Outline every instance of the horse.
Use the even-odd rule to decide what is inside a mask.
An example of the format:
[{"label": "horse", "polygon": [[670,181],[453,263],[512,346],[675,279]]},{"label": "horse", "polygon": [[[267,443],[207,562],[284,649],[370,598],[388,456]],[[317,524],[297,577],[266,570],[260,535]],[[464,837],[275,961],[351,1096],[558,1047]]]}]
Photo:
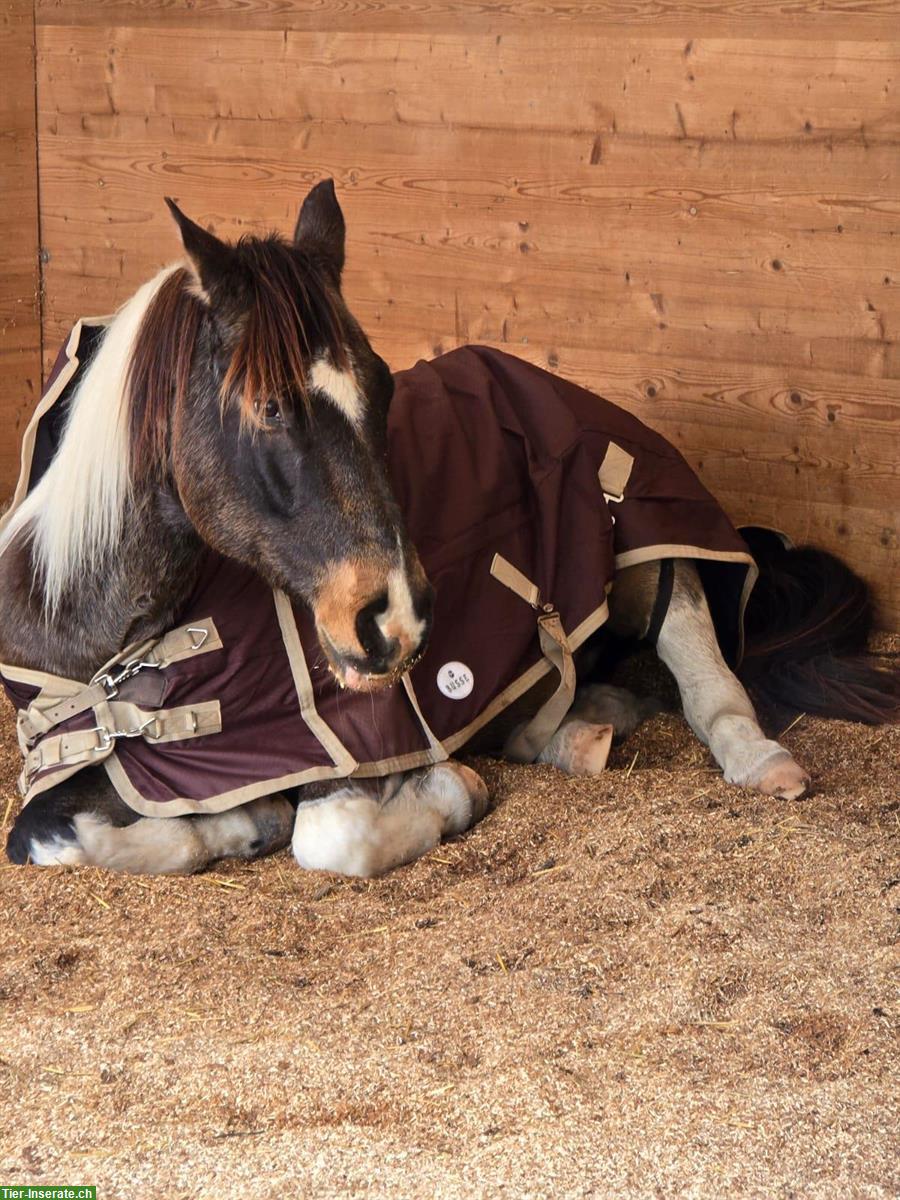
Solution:
[{"label": "horse", "polygon": [[[20,673],[94,681],[101,666],[132,644],[151,641],[170,629],[194,586],[205,549],[238,563],[309,609],[324,662],[341,688],[373,692],[396,685],[424,653],[433,621],[433,592],[389,482],[384,455],[393,377],[345,303],[341,290],[346,231],[333,183],[326,180],[305,196],[291,240],[275,235],[225,243],[168,202],[186,257],[145,283],[112,319],[72,401],[53,461],[30,493],[19,496],[0,535],[0,660]],[[472,767],[453,759],[372,779],[346,778],[261,796],[223,812],[153,818],[125,805],[101,765],[89,765],[32,798],[16,817],[6,849],[12,863],[91,865],[139,873],[190,873],[228,856],[251,859],[291,845],[299,865],[349,875],[376,876],[471,828],[489,809],[488,787]],[[878,722],[897,719],[898,680],[863,660],[873,614],[866,587],[846,566],[820,550],[788,551],[770,538],[758,553],[762,575],[749,608],[744,672],[761,690],[807,711]],[[626,641],[652,634],[658,656],[676,678],[685,717],[732,784],[792,801],[808,793],[811,777],[783,746],[765,736],[745,687],[724,660],[696,562],[676,556],[667,574],[654,561],[626,567],[613,580],[604,637]],[[627,737],[658,705],[606,684],[586,681],[537,758],[566,772],[591,775],[603,768],[611,734]],[[509,712],[480,732],[474,748],[500,754],[547,687],[539,683]]]}]

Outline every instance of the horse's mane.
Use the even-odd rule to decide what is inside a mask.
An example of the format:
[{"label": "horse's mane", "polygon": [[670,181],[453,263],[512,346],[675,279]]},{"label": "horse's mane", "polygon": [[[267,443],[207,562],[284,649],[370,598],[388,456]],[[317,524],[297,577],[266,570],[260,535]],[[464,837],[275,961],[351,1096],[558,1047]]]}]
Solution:
[{"label": "horse's mane", "polygon": [[[140,482],[165,474],[168,462],[171,407],[184,399],[206,311],[193,273],[178,263],[163,270],[136,292],[114,315],[71,401],[64,434],[51,466],[9,519],[0,539],[0,555],[21,532],[31,538],[34,573],[41,581],[45,614],[53,615],[74,578],[104,562],[120,543],[126,513]],[[234,259],[229,272],[235,287],[232,318],[240,332],[220,387],[220,404],[238,403],[245,427],[261,423],[260,405],[273,398],[283,407],[307,400],[307,366],[313,354],[327,355],[336,366],[347,367],[346,337],[342,317],[313,264],[279,238],[243,238],[232,250]]]}]

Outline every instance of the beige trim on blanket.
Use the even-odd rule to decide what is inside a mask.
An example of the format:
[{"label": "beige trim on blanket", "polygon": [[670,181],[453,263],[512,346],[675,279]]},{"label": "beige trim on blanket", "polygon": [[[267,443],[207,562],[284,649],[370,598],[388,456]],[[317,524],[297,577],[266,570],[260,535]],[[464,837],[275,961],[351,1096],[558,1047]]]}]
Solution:
[{"label": "beige trim on blanket", "polygon": [[288,657],[303,718],[335,764],[335,773],[341,776],[350,775],[359,764],[320,715],[315,706],[313,688],[290,600],[281,590],[274,590],[273,594],[277,617]]},{"label": "beige trim on blanket", "polygon": [[285,790],[324,780],[344,777],[333,767],[316,767],[300,772],[251,784],[202,800],[178,797],[168,801],[147,801],[133,786],[114,752],[103,763],[106,772],[120,797],[129,807],[142,816],[164,819],[183,815],[220,813],[264,796],[274,795]]},{"label": "beige trim on blanket", "polygon": [[[455,734],[443,740],[444,747],[451,755],[463,746],[480,730],[509,706],[528,692],[540,679],[554,668],[550,660],[543,657],[497,695],[476,719]],[[605,600],[602,605],[590,613],[568,636],[568,642],[573,653],[608,620],[608,605]]]}]

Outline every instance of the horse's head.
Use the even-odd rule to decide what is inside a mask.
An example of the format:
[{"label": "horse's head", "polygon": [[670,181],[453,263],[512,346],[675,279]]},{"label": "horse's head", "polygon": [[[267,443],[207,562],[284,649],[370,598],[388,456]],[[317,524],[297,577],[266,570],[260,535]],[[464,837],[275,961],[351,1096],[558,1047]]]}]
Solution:
[{"label": "horse's head", "polygon": [[[352,688],[369,690],[394,681],[421,653],[429,631],[432,593],[391,492],[386,471],[386,423],[393,387],[391,374],[345,306],[341,291],[345,230],[343,217],[330,181],[313,188],[302,205],[293,240],[246,238],[231,246],[188,219],[170,200],[194,277],[174,285],[170,306],[180,312],[172,353],[191,343],[192,351],[182,364],[176,402],[165,423],[145,403],[137,436],[152,457],[152,442],[166,438],[165,456],[181,506],[204,541],[223,554],[251,566],[271,584],[310,604],[324,653],[338,681]],[[173,319],[160,295],[159,323]],[[158,355],[171,337],[156,338]]]}]

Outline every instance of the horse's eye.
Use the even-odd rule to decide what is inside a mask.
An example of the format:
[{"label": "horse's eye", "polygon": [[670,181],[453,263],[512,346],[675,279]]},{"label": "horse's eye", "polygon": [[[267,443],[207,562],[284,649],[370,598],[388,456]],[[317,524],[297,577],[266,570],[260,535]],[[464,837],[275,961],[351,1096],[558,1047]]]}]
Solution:
[{"label": "horse's eye", "polygon": [[283,420],[282,414],[278,403],[274,400],[270,399],[265,405],[263,409],[263,416],[266,422],[279,423]]}]

